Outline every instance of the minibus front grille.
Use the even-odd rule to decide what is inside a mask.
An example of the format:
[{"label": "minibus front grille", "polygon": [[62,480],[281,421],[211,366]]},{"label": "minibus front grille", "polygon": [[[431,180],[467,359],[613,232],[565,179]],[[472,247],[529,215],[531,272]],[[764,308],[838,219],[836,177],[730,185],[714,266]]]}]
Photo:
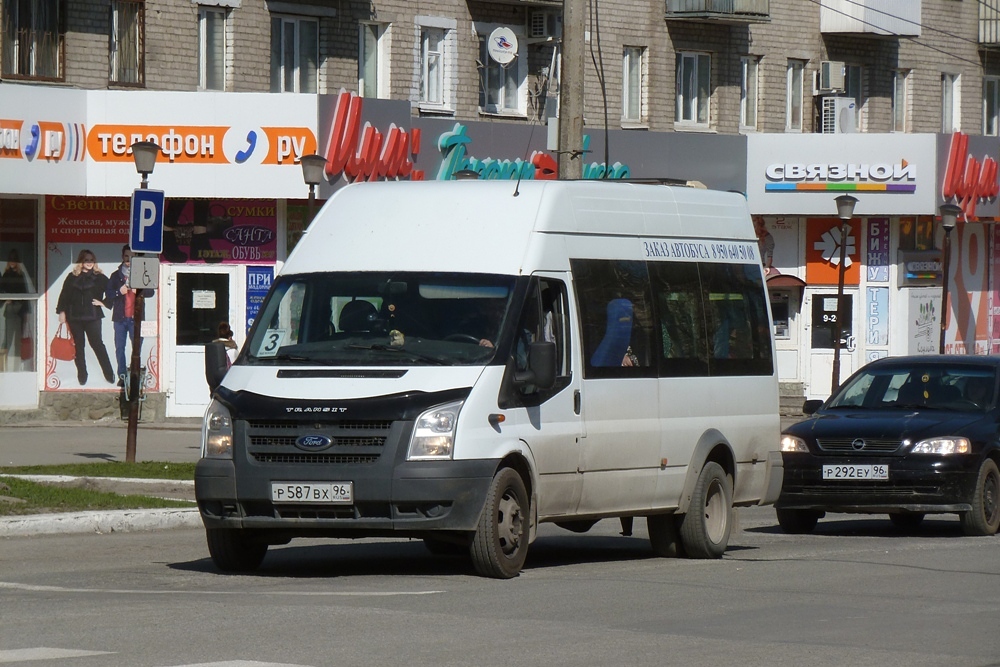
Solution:
[{"label": "minibus front grille", "polygon": [[327,453],[307,454],[260,452],[251,452],[250,456],[255,462],[263,464],[310,464],[314,465],[335,464],[373,464],[379,460],[381,454],[331,454]]},{"label": "minibus front grille", "polygon": [[249,461],[263,465],[370,465],[378,462],[386,446],[393,424],[391,420],[363,420],[321,421],[318,417],[314,420],[306,421],[276,420],[246,420],[243,440]]},{"label": "minibus front grille", "polygon": [[[294,447],[298,436],[294,435],[250,435],[247,443],[252,447]],[[331,447],[384,447],[386,437],[349,437],[334,437]]]}]

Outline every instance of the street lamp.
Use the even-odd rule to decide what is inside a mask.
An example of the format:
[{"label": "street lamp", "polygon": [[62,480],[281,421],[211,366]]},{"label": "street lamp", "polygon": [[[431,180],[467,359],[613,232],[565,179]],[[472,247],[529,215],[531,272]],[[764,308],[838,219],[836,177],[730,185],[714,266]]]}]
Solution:
[{"label": "street lamp", "polygon": [[845,194],[835,198],[838,212],[838,217],[841,221],[840,238],[840,253],[838,279],[837,306],[837,311],[834,335],[834,349],[831,396],[837,391],[840,383],[840,352],[844,318],[844,287],[846,267],[848,237],[850,232],[850,224],[858,199],[850,195]]},{"label": "street lamp", "polygon": [[308,215],[307,226],[312,222],[314,206],[315,206],[315,189],[323,180],[326,158],[316,154],[312,154],[299,157],[302,169],[304,182],[309,186]]},{"label": "street lamp", "polygon": [[957,223],[958,216],[962,213],[962,208],[954,204],[943,204],[940,208],[941,223],[944,230],[943,257],[943,268],[939,351],[942,356],[945,352],[945,342],[947,322],[948,306],[949,273],[950,253],[950,236]]},{"label": "street lamp", "polygon": [[[126,462],[134,463],[136,455],[137,428],[140,400],[140,383],[141,347],[142,342],[141,325],[144,318],[144,291],[137,288],[134,301],[132,348],[127,395],[129,404],[126,450]],[[131,148],[136,170],[141,176],[141,189],[148,189],[148,175],[153,172],[160,147],[154,142],[144,141],[131,144]],[[134,252],[133,259],[137,256],[142,255]]]}]

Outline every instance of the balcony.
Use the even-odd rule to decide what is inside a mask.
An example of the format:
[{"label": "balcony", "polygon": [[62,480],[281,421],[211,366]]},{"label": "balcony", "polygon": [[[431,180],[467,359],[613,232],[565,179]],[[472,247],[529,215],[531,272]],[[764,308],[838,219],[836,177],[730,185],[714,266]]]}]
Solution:
[{"label": "balcony", "polygon": [[820,9],[820,32],[826,34],[847,34],[916,37],[921,35],[921,0],[824,0]]},{"label": "balcony", "polygon": [[730,23],[734,24],[763,23],[770,21],[769,8],[769,0],[666,0],[666,19],[708,23]]},{"label": "balcony", "polygon": [[979,0],[979,44],[984,46],[995,47],[1000,47],[1000,0]]}]

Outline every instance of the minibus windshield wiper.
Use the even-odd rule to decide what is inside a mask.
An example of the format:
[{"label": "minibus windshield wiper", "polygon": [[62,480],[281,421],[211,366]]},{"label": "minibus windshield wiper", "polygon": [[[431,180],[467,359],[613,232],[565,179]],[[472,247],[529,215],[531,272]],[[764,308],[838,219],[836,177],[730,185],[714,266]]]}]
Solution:
[{"label": "minibus windshield wiper", "polygon": [[399,353],[406,354],[415,359],[437,365],[449,365],[449,361],[442,359],[426,355],[398,346],[390,346],[382,344],[363,345],[357,344],[345,346],[350,349],[356,349],[372,351]]}]

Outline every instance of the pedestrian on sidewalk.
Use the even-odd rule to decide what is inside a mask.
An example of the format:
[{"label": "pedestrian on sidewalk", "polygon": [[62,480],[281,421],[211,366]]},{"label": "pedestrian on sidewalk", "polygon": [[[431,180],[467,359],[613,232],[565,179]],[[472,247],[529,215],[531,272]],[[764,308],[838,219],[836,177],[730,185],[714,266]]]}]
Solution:
[{"label": "pedestrian on sidewalk", "polygon": [[121,250],[122,263],[110,276],[105,293],[105,303],[112,311],[112,318],[114,329],[114,339],[117,368],[117,383],[120,387],[124,385],[124,379],[128,374],[129,366],[126,362],[126,343],[133,340],[135,300],[138,291],[145,299],[153,296],[153,289],[136,290],[128,287],[131,259],[133,254],[128,244],[124,244]]}]

